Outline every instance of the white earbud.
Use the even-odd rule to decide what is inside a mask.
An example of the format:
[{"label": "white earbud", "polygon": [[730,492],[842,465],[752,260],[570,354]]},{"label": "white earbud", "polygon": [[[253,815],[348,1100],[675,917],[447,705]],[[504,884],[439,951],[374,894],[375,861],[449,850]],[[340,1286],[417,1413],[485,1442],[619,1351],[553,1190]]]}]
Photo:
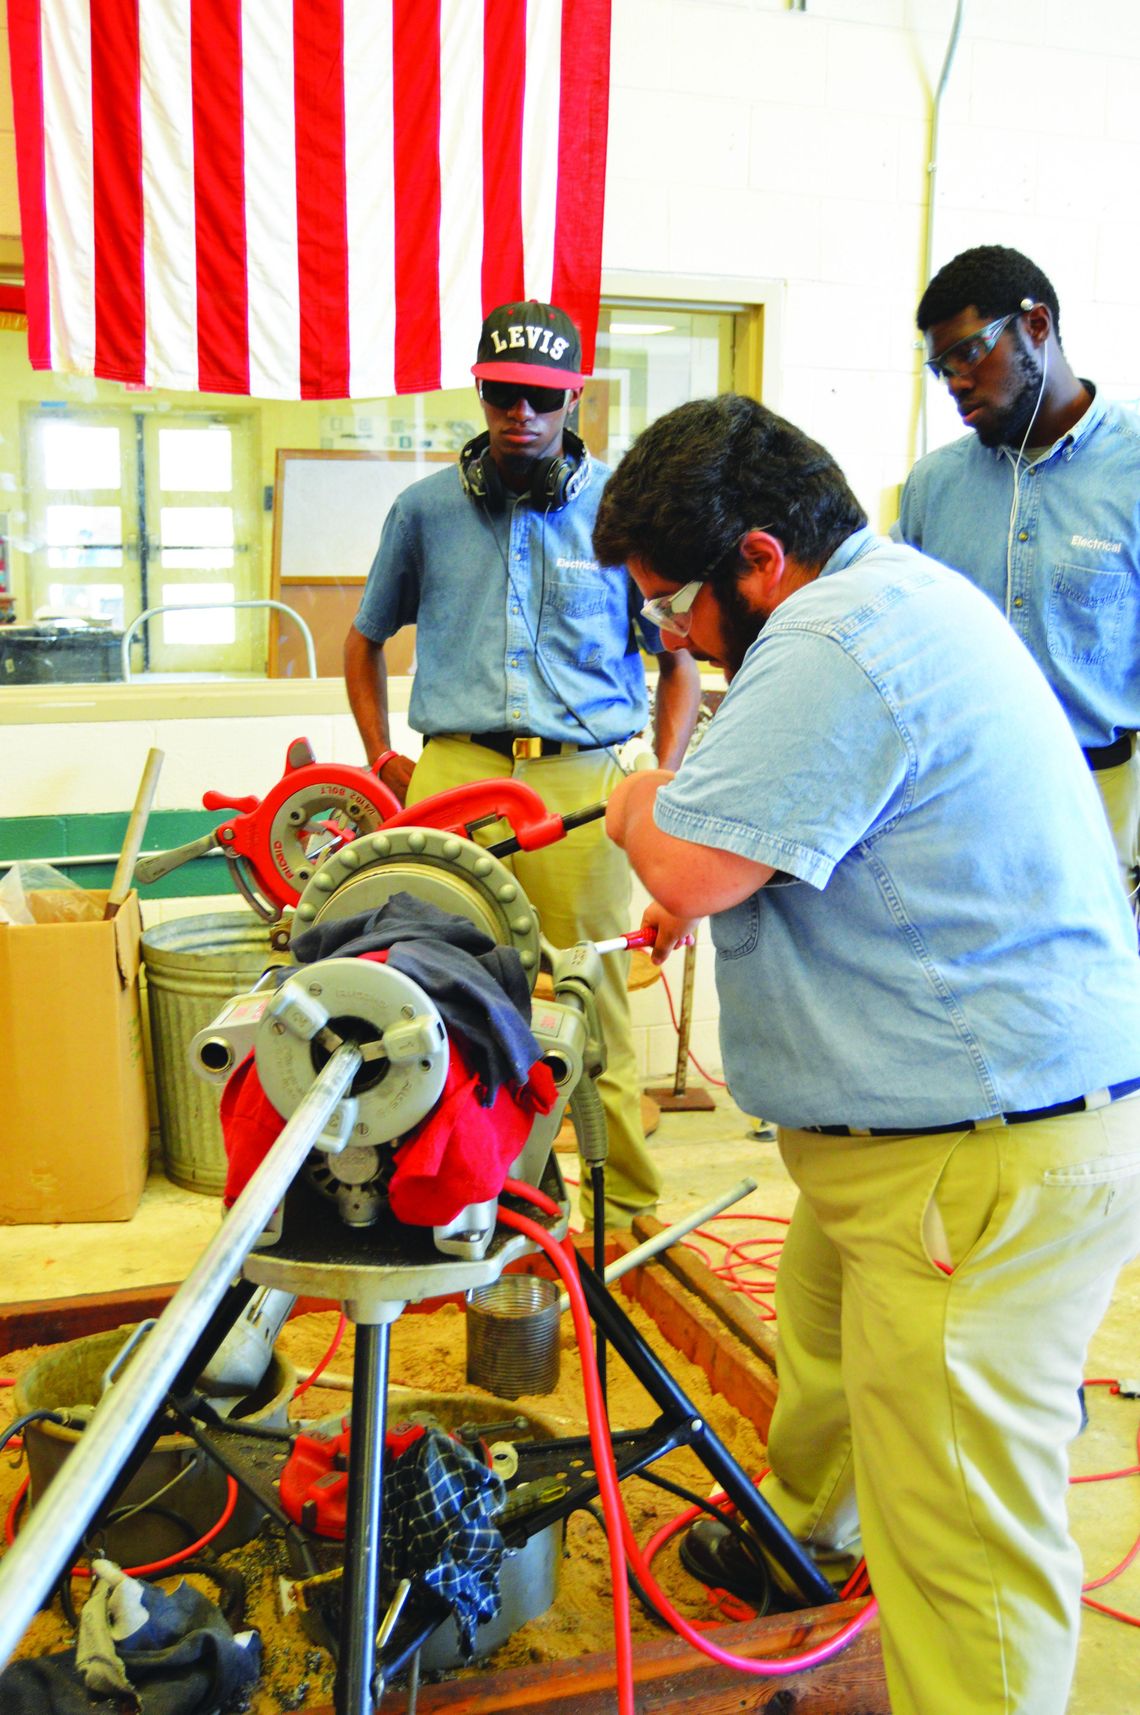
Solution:
[{"label": "white earbud", "polygon": [[[1005,617],[1011,619],[1013,542],[1023,458],[1030,433],[1041,407],[1048,373],[1048,343],[1041,347],[1042,360],[1040,385],[1033,414],[1026,428],[1021,445],[1013,462],[1013,490],[1008,525],[1007,540],[1005,594]],[[1021,311],[1029,311],[1037,307],[1032,299],[1026,297],[1021,300],[1020,307]]]}]

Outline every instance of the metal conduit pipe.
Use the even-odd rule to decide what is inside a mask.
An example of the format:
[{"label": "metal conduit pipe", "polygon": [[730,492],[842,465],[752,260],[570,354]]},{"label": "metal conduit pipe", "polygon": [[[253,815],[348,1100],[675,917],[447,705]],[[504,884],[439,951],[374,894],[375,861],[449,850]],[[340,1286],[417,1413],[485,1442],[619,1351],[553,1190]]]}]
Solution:
[{"label": "metal conduit pipe", "polygon": [[[0,873],[26,863],[46,864],[62,870],[100,865],[115,864],[120,856],[119,852],[81,854],[63,854],[44,857],[38,856],[23,858],[0,858]],[[200,854],[206,858],[222,858],[225,854],[219,849]]]},{"label": "metal conduit pipe", "polygon": [[[627,1273],[649,1261],[697,1228],[757,1189],[757,1180],[746,1178],[730,1189],[690,1214],[681,1218],[606,1267],[602,1275],[605,1284],[609,1285]],[[559,1310],[564,1313],[569,1307],[569,1296],[564,1290],[559,1297]]]},{"label": "metal conduit pipe", "polygon": [[289,604],[269,598],[257,598],[214,603],[170,603],[147,608],[132,621],[123,634],[120,650],[123,682],[131,682],[130,647],[134,632],[154,616],[169,611],[198,612],[220,609],[272,608],[283,612],[293,619],[301,631],[305,647],[309,676],[317,678],[317,669],[314,639],[307,621]]},{"label": "metal conduit pipe", "polygon": [[[925,290],[932,273],[935,206],[942,102],[955,58],[965,10],[965,0],[956,0],[955,12],[938,82],[932,102],[927,170],[927,185],[921,290]],[[925,455],[928,443],[927,374],[924,363],[920,363],[918,374],[918,445],[916,457]]]},{"label": "metal conduit pipe", "polygon": [[204,1328],[363,1062],[357,1047],[345,1043],[332,1055],[221,1224],[218,1233],[156,1323],[139,1353],[106,1393],[59,1473],[36,1503],[14,1544],[0,1561],[0,1667],[7,1662],[38,1609],[54,1587],[74,1549],[136,1443],[151,1422]]}]

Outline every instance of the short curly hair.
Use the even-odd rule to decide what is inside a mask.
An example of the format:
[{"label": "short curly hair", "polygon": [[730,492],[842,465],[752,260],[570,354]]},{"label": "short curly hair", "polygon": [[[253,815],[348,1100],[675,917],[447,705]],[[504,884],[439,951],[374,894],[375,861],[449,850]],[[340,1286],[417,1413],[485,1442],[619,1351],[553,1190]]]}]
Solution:
[{"label": "short curly hair", "polygon": [[606,485],[592,536],[598,561],[614,567],[637,557],[670,582],[706,581],[730,583],[740,564],[730,557],[746,530],[766,527],[801,564],[817,570],[851,533],[868,521],[832,455],[794,426],[748,396],[726,394],[683,404],[649,425],[638,437]]},{"label": "short curly hair", "polygon": [[919,303],[915,321],[923,334],[933,325],[949,320],[973,305],[984,318],[993,319],[1016,312],[1026,296],[1046,304],[1051,311],[1054,331],[1060,344],[1059,307],[1056,291],[1044,272],[1026,256],[1013,249],[997,245],[982,245],[963,251],[946,264],[933,276]]}]

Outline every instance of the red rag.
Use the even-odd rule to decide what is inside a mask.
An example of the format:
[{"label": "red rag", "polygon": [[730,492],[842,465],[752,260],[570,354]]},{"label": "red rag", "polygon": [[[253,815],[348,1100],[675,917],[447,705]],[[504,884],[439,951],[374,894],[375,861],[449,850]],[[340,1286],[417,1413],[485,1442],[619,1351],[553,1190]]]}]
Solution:
[{"label": "red rag", "polygon": [[[528,1136],[536,1113],[550,1113],[558,1093],[549,1067],[540,1059],[531,1066],[527,1083],[517,1090],[503,1084],[489,1108],[478,1101],[478,1080],[467,1061],[458,1037],[449,1039],[449,1064],[443,1092],[433,1111],[401,1142],[395,1153],[396,1169],[389,1187],[390,1206],[398,1219],[412,1225],[447,1225],[466,1205],[496,1198]],[[251,1052],[232,1073],[221,1095],[220,1118],[228,1164],[223,1204],[229,1209],[275,1142],[285,1122],[263,1092]]]},{"label": "red rag", "polygon": [[284,1120],[265,1095],[256,1072],[252,1050],[229,1077],[223,1090],[219,1113],[227,1162],[227,1174],[223,1197],[224,1207],[230,1208],[276,1140],[284,1126]]},{"label": "red rag", "polygon": [[549,1113],[556,1099],[556,1086],[549,1067],[540,1059],[531,1067],[526,1084],[516,1091],[503,1084],[490,1107],[479,1104],[479,1080],[468,1064],[460,1041],[454,1035],[450,1041],[450,1061],[444,1089],[434,1109],[395,1151],[396,1170],[388,1189],[390,1207],[398,1219],[410,1225],[446,1225],[466,1206],[496,1198],[528,1136],[536,1113]]}]

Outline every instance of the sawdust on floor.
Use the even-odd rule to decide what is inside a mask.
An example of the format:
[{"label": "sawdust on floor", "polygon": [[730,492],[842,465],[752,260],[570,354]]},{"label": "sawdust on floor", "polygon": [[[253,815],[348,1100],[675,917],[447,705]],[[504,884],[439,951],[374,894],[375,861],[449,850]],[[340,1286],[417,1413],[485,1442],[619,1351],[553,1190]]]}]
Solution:
[{"label": "sawdust on floor", "polygon": [[[263,1674],[248,1705],[250,1715],[278,1715],[330,1707],[335,1669],[331,1657],[305,1633],[298,1613],[280,1613],[279,1579],[289,1575],[278,1532],[271,1526],[248,1543],[220,1557],[223,1565],[241,1571],[247,1584],[246,1623],[260,1630],[264,1644]],[[556,1600],[547,1612],[518,1629],[492,1656],[462,1674],[570,1658],[613,1646],[609,1553],[606,1535],[594,1519],[579,1510],[567,1522]],[[465,1322],[462,1307],[445,1303],[428,1312],[403,1314],[391,1330],[390,1383],[426,1395],[461,1395],[494,1400],[466,1380]],[[764,1449],[752,1425],[711,1388],[703,1372],[670,1346],[647,1313],[623,1299],[632,1321],[658,1353],[667,1358],[670,1371],[738,1462],[751,1473],[761,1469]],[[563,1317],[561,1377],[552,1394],[521,1397],[513,1406],[539,1420],[555,1434],[573,1436],[586,1433],[583,1393],[571,1318]],[[323,1377],[292,1404],[294,1418],[312,1420],[341,1413],[349,1407],[353,1344],[351,1325]],[[285,1326],[277,1346],[303,1377],[326,1353],[338,1322],[335,1312],[299,1316]],[[614,1430],[644,1427],[658,1416],[654,1402],[616,1356],[610,1354],[608,1384],[609,1413]],[[631,1477],[621,1488],[636,1536],[642,1543],[683,1509],[682,1501],[643,1480]],[[670,1600],[688,1617],[709,1617],[708,1595],[684,1572],[671,1545],[658,1556],[653,1569]],[[69,1647],[74,1636],[57,1603],[36,1617],[17,1654],[38,1655]],[[713,1482],[697,1456],[683,1448],[658,1463],[660,1473],[700,1494],[709,1494]],[[0,1505],[6,1517],[25,1470],[17,1460],[0,1458]],[[0,1358],[0,1374],[14,1378],[43,1354],[42,1346]],[[660,1636],[660,1628],[633,1600],[631,1604],[634,1637]],[[11,1389],[0,1391],[0,1430],[11,1418]],[[194,1578],[209,1597],[218,1598],[212,1583]],[[76,1580],[76,1602],[81,1605],[82,1589]]]}]

